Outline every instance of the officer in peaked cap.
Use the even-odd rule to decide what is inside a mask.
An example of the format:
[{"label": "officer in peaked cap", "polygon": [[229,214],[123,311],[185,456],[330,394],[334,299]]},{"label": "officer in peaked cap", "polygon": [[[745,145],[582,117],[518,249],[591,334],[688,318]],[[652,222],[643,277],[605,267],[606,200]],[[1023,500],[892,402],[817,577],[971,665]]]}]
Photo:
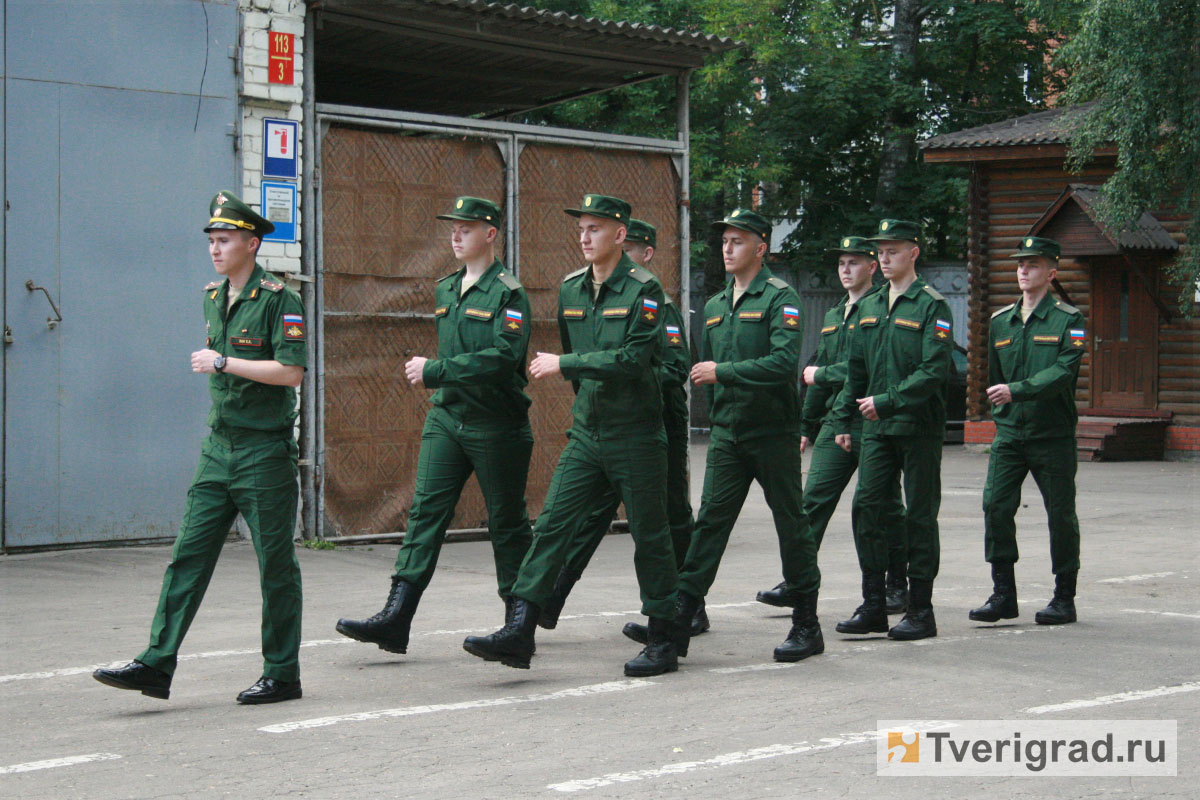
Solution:
[{"label": "officer in peaked cap", "polygon": [[[879,265],[889,285],[862,301],[857,328],[851,338],[846,380],[830,412],[836,442],[847,452],[852,451],[855,415],[864,417],[858,483],[853,503],[855,541],[863,577],[863,602],[851,618],[838,624],[838,632],[857,634],[887,631],[894,640],[922,639],[938,634],[932,606],[932,588],[940,563],[938,516],[941,492],[940,471],[946,411],[945,394],[953,344],[951,311],[944,297],[917,275],[915,268],[920,251],[921,231],[918,223],[884,218],[871,240],[876,243]],[[909,588],[908,605],[904,618],[889,630],[886,605],[886,571],[888,567],[888,528],[892,524],[896,485],[902,474],[904,487]]]},{"label": "officer in peaked cap", "polygon": [[220,278],[204,288],[203,310],[209,332],[204,348],[191,354],[191,371],[207,375],[213,404],[207,420],[211,431],[202,446],[201,458],[188,496],[183,520],[164,579],[147,649],[123,668],[95,670],[94,677],[102,683],[163,699],[168,698],[180,645],[201,602],[223,544],[238,512],[246,519],[258,557],[263,601],[262,646],[264,665],[261,679],[236,697],[240,704],[272,703],[302,697],[298,658],[301,628],[301,577],[293,543],[298,495],[297,446],[294,437],[296,394],[306,368],[306,330],[303,305],[298,295],[254,262],[263,237],[275,227],[231,193],[223,190],[212,199],[207,226],[210,258]]},{"label": "officer in peaked cap", "polygon": [[1076,510],[1076,384],[1087,339],[1084,317],[1077,309],[1054,297],[1051,290],[1061,252],[1058,241],[1029,235],[1012,257],[1017,259],[1017,277],[1022,299],[999,309],[992,316],[989,328],[989,385],[987,392],[996,426],[983,498],[986,560],[991,564],[993,592],[984,605],[968,613],[971,620],[990,622],[1018,617],[1014,564],[1018,559],[1015,519],[1025,476],[1032,472],[1047,511],[1055,589],[1049,605],[1034,615],[1038,624],[1063,624],[1077,621],[1074,600],[1079,567],[1080,531]]},{"label": "officer in peaked cap", "polygon": [[533,543],[523,563],[513,591],[513,611],[503,628],[487,636],[468,636],[463,647],[478,658],[527,669],[534,651],[534,632],[542,609],[549,601],[573,540],[598,510],[608,508],[615,493],[625,504],[636,548],[634,557],[644,613],[650,618],[650,643],[624,667],[628,676],[658,675],[678,669],[673,632],[676,574],[666,510],[666,436],[663,426],[661,362],[663,290],[657,279],[622,252],[630,219],[630,205],[617,197],[588,193],[579,207],[565,210],[578,219],[580,246],[588,265],[565,276],[559,292],[558,323],[564,354],[538,353],[529,366],[534,380],[561,378],[574,383],[573,423],[535,527]]},{"label": "officer in peaked cap", "polygon": [[[812,451],[807,480],[804,489],[804,506],[818,549],[842,494],[857,470],[863,423],[861,415],[854,413],[851,431],[852,449],[848,453],[836,444],[832,425],[825,424],[829,411],[845,380],[850,338],[857,326],[864,300],[881,289],[884,284],[874,285],[873,279],[878,267],[876,244],[863,237],[848,235],[826,251],[837,255],[837,275],[847,294],[825,313],[814,363],[804,368],[803,379],[808,386],[804,401],[801,429],[801,447]],[[904,612],[907,599],[907,560],[903,505],[897,490],[887,525],[889,558],[887,581],[887,609],[890,614]],[[785,583],[759,593],[756,599],[769,605],[786,606]]]},{"label": "officer in peaked cap", "polygon": [[467,479],[474,471],[486,502],[499,594],[511,610],[513,583],[532,536],[524,496],[533,438],[528,416],[531,401],[526,393],[525,361],[530,332],[530,305],[524,288],[494,255],[501,209],[489,199],[458,197],[451,211],[436,217],[451,222],[450,242],[456,259],[463,265],[436,283],[434,307],[438,344],[437,358],[414,357],[405,364],[406,377],[413,386],[436,389],[422,434],[413,499],[405,539],[397,554],[391,589],[382,610],[365,620],[341,619],[335,628],[345,635],[395,653],[406,653],[413,616],[422,594],[432,578],[445,534]]},{"label": "officer in peaked cap", "polygon": [[796,379],[804,326],[798,293],[762,263],[770,244],[771,222],[751,209],[737,209],[712,225],[722,230],[722,250],[728,282],[725,288],[707,301],[700,361],[691,368],[691,381],[706,392],[712,428],[700,507],[684,566],[680,569],[678,627],[691,620],[697,606],[712,586],[731,533],[753,480],[761,485],[775,523],[785,581],[785,603],[793,608],[792,625],[785,641],[773,650],[776,661],[793,662],[824,652],[824,643],[816,612],[820,579],[816,546],[803,506],[800,435],[800,403]]},{"label": "officer in peaked cap", "polygon": [[[662,364],[663,420],[667,438],[667,510],[677,567],[682,565],[690,540],[693,522],[688,475],[688,442],[689,420],[686,388],[691,362],[686,330],[680,309],[667,294],[664,301]],[[602,508],[583,528],[583,532],[572,545],[567,560],[556,581],[553,595],[541,612],[539,626],[554,629],[566,599],[610,527],[619,499],[614,495],[609,507]],[[657,246],[656,227],[634,217],[629,223],[623,250],[640,267],[648,267]],[[648,643],[648,626],[632,622],[626,624],[624,633],[640,643]],[[697,635],[709,629],[709,623],[702,604],[691,623],[692,634]]]}]

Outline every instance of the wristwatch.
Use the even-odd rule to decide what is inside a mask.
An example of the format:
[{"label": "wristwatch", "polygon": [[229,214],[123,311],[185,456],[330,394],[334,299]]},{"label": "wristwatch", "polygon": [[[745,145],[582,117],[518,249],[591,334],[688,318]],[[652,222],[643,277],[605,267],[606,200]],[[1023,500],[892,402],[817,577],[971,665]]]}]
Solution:
[{"label": "wristwatch", "polygon": [[227,358],[223,355],[219,355],[214,358],[213,365],[215,372],[222,373],[227,363]]}]

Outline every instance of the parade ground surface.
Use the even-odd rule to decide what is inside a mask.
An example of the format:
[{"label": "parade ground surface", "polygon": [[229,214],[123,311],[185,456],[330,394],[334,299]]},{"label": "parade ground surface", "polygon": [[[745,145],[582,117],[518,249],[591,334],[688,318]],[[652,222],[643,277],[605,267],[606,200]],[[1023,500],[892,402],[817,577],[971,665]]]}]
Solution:
[{"label": "parade ground surface", "polygon": [[[783,611],[754,602],[755,592],[780,580],[776,537],[760,490],[752,489],[707,602],[713,631],[695,639],[678,673],[647,679],[625,679],[621,666],[640,649],[619,633],[639,608],[629,535],[608,536],[553,631],[539,630],[532,670],[517,670],[475,659],[461,649],[464,635],[489,633],[503,623],[487,542],[449,543],[417,615],[407,656],[341,638],[333,628],[339,616],[368,617],[383,605],[397,547],[391,544],[298,552],[304,576],[303,700],[264,706],[236,706],[234,696],[259,678],[259,593],[254,551],[246,541],[229,543],[185,645],[168,702],[102,686],[91,678],[93,668],[131,659],[144,647],[169,549],[163,546],[19,554],[0,558],[0,724],[7,733],[0,768],[0,796],[15,798],[431,798],[618,797],[663,798],[1197,797],[1200,765],[1200,463],[1080,463],[1078,505],[1083,537],[1077,624],[1043,628],[1032,619],[1052,594],[1044,511],[1033,480],[1027,481],[1018,524],[1020,618],[1003,625],[974,624],[967,616],[991,591],[979,509],[988,458],[948,446],[943,464],[942,561],[934,597],[939,637],[914,643],[838,635],[833,627],[859,603],[859,576],[849,529],[849,490],[819,553],[824,582],[819,608],[827,651],[797,664],[776,664],[771,655],[791,624]],[[1178,777],[894,777],[877,775],[876,738],[882,720],[1012,720],[1015,724],[1044,720],[1177,720]],[[699,499],[704,445],[692,446],[693,499]]]}]

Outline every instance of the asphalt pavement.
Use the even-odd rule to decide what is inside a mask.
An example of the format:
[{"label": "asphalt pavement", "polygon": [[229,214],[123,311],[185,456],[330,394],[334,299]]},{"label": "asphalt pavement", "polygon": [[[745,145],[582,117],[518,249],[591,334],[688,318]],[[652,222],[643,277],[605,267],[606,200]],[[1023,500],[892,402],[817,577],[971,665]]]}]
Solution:
[{"label": "asphalt pavement", "polygon": [[[301,700],[266,706],[237,706],[233,697],[260,677],[258,580],[254,552],[246,542],[229,543],[183,650],[168,702],[103,686],[90,678],[92,669],[129,660],[144,648],[169,547],[90,549],[0,557],[0,730],[0,796],[16,798],[552,798],[1019,797],[1195,797],[1200,733],[1200,463],[1080,463],[1078,504],[1084,542],[1075,625],[1043,627],[1032,619],[1052,594],[1045,515],[1033,480],[1028,480],[1017,528],[1022,557],[1017,569],[1021,616],[1007,624],[979,625],[966,617],[991,591],[982,542],[981,494],[987,458],[948,446],[943,463],[942,564],[934,595],[939,637],[914,643],[838,635],[833,627],[858,605],[859,575],[849,532],[849,490],[831,524],[820,553],[823,582],[819,610],[827,651],[797,664],[776,664],[770,655],[791,624],[785,612],[753,602],[755,593],[780,580],[776,537],[760,490],[752,489],[707,602],[713,631],[695,639],[678,673],[642,680],[624,678],[621,666],[640,649],[619,633],[639,607],[629,535],[609,536],[568,602],[557,631],[538,631],[537,653],[528,672],[481,661],[462,651],[463,636],[491,632],[504,621],[487,542],[450,543],[416,617],[408,655],[395,655],[341,637],[333,628],[339,616],[365,617],[380,609],[388,590],[395,545],[299,551],[305,594]],[[881,720],[1178,720],[1178,777],[889,777],[877,775],[876,740]],[[698,503],[704,445],[693,445],[693,501]]]}]

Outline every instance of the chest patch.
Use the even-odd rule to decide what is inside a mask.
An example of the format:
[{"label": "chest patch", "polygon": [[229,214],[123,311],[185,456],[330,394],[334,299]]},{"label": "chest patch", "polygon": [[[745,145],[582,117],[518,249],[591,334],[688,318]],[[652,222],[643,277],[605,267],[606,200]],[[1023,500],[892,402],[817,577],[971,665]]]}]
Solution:
[{"label": "chest patch", "polygon": [[911,330],[920,330],[922,327],[922,323],[917,321],[899,317],[894,319],[894,325]]},{"label": "chest patch", "polygon": [[994,347],[997,349],[1001,349],[1010,346],[1012,342],[1012,338],[1007,338],[1003,339],[994,341]]},{"label": "chest patch", "polygon": [[1041,344],[1055,344],[1059,343],[1060,339],[1059,335],[1034,335],[1033,338],[1034,343]]},{"label": "chest patch", "polygon": [[466,307],[463,312],[465,316],[481,320],[489,320],[494,316],[494,311],[475,307]]},{"label": "chest patch", "polygon": [[439,306],[435,308],[434,313],[435,317],[441,317],[445,316],[448,312],[448,306]]},{"label": "chest patch", "polygon": [[585,315],[585,309],[578,307],[564,307],[562,314],[565,319],[583,319]]},{"label": "chest patch", "polygon": [[874,316],[870,316],[868,317],[862,317],[859,322],[860,327],[865,327],[874,326],[878,324],[878,317]]},{"label": "chest patch", "polygon": [[723,315],[718,315],[707,318],[706,323],[706,327],[712,327],[720,324],[723,319]]},{"label": "chest patch", "polygon": [[263,343],[262,338],[238,336],[232,336],[230,339],[230,344],[239,347],[262,347]]},{"label": "chest patch", "polygon": [[764,312],[760,310],[758,311],[740,311],[737,316],[739,320],[756,322],[761,320],[763,318]]},{"label": "chest patch", "polygon": [[839,326],[835,324],[833,325],[826,326],[821,329],[821,334],[825,335],[833,333],[837,331]]},{"label": "chest patch", "polygon": [[607,319],[610,318],[624,318],[628,316],[629,311],[628,307],[620,307],[616,308],[605,308],[602,312],[602,316]]}]

